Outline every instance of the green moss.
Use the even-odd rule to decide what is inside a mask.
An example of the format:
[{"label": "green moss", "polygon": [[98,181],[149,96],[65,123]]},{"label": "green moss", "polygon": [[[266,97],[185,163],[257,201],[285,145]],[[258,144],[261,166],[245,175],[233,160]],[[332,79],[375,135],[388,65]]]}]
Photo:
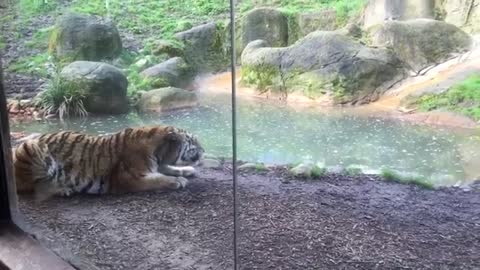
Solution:
[{"label": "green moss", "polygon": [[312,169],[311,174],[313,178],[319,178],[325,175],[327,171],[325,167],[324,166],[314,165]]},{"label": "green moss", "polygon": [[416,185],[423,188],[428,189],[434,189],[434,187],[432,183],[427,179],[423,177],[417,176],[406,176],[402,175],[399,173],[392,170],[386,169],[381,170],[381,175],[385,181],[405,184],[409,184]]},{"label": "green moss", "polygon": [[363,174],[363,171],[361,167],[359,166],[351,165],[346,168],[345,169],[345,173],[352,176],[359,175]]},{"label": "green moss", "polygon": [[264,163],[256,163],[255,166],[255,170],[258,172],[263,172],[268,171],[268,169]]},{"label": "green moss", "polygon": [[449,88],[445,93],[439,94],[429,94],[421,97],[417,100],[412,103],[419,107],[422,111],[447,110],[457,112],[472,118],[475,120],[480,120],[480,74],[476,74],[469,77],[465,80]]},{"label": "green moss", "polygon": [[0,50],[2,50],[6,47],[6,43],[3,37],[3,36],[0,35]]},{"label": "green moss", "polygon": [[241,71],[242,83],[248,86],[253,86],[257,89],[263,92],[270,89],[277,89],[280,87],[279,82],[280,74],[278,68],[272,66],[266,65],[253,66],[247,65],[243,65]]},{"label": "green moss", "polygon": [[282,14],[286,15],[287,19],[288,29],[288,44],[290,45],[294,43],[299,39],[301,38],[301,34],[300,27],[298,21],[298,17],[299,13],[298,12],[294,12],[287,10],[283,10]]},{"label": "green moss", "polygon": [[17,5],[17,9],[21,10],[20,16],[30,16],[48,12],[56,9],[57,5],[57,1],[53,0],[52,1],[40,0],[19,0]]},{"label": "green moss", "polygon": [[137,95],[138,92],[143,91],[148,91],[156,88],[155,85],[159,85],[163,82],[151,80],[142,77],[139,72],[138,69],[132,68],[128,71],[127,78],[129,84],[128,85],[127,94],[132,97]]},{"label": "green moss", "polygon": [[55,28],[52,28],[49,34],[48,41],[48,53],[53,54],[55,53],[56,49],[56,45],[60,34],[58,28],[54,27]]},{"label": "green moss", "polygon": [[313,73],[309,72],[303,73],[300,71],[290,71],[287,76],[287,80],[286,87],[289,92],[296,92],[301,93],[305,96],[314,99],[318,98],[326,94],[329,87],[331,83],[326,80],[320,78]]},{"label": "green moss", "polygon": [[31,39],[25,42],[25,45],[30,48],[44,49],[44,50],[48,48],[49,44],[49,40],[50,32],[51,32],[53,28],[49,27],[38,30],[34,35],[33,35]]},{"label": "green moss", "polygon": [[332,87],[333,95],[335,103],[341,104],[346,103],[347,103],[352,100],[353,96],[352,97],[352,92],[348,90],[348,81],[345,79],[340,77],[336,77],[332,82]]}]

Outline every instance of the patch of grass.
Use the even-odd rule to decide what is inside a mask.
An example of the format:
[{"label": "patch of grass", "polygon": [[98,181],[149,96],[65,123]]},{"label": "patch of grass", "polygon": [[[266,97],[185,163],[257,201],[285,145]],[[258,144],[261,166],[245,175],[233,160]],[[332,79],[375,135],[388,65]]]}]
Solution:
[{"label": "patch of grass", "polygon": [[30,16],[34,15],[48,12],[56,9],[58,0],[19,0],[17,8],[18,7],[21,11],[21,15],[24,16]]},{"label": "patch of grass", "polygon": [[382,169],[381,174],[380,174],[383,178],[385,181],[406,184],[412,184],[427,189],[434,189],[434,188],[433,184],[423,177],[413,176],[406,176],[402,175],[399,173],[392,170],[386,169]]},{"label": "patch of grass", "polygon": [[264,163],[256,163],[255,166],[255,170],[258,172],[263,172],[268,171],[268,169]]},{"label": "patch of grass", "polygon": [[0,50],[1,50],[5,49],[6,45],[6,43],[3,36],[1,34],[0,36]]},{"label": "patch of grass", "polygon": [[85,90],[86,88],[82,82],[74,81],[76,82],[63,80],[58,76],[57,76],[50,80],[49,84],[46,90],[40,94],[39,106],[47,113],[52,114],[58,114],[61,120],[72,117],[84,117],[88,115],[87,111],[85,109],[83,102],[86,96]]},{"label": "patch of grass", "polygon": [[314,165],[311,172],[311,176],[314,178],[319,178],[325,175],[327,171],[325,167],[324,166]]},{"label": "patch of grass", "polygon": [[23,74],[33,75],[41,77],[48,77],[48,71],[47,66],[53,59],[46,53],[42,54],[37,55],[20,58],[10,64],[7,68],[8,71]]},{"label": "patch of grass", "polygon": [[260,3],[256,0],[244,0],[240,5],[239,12],[244,13],[255,7],[268,6],[277,7],[288,14],[294,15],[300,13],[326,9],[335,9],[337,16],[337,23],[341,26],[347,22],[349,18],[358,14],[365,6],[368,0],[296,0],[265,0]]},{"label": "patch of grass", "polygon": [[138,93],[142,91],[148,91],[154,89],[154,82],[151,80],[146,79],[141,76],[139,71],[133,68],[129,70],[127,75],[127,79],[129,83],[128,90],[128,95],[130,96],[134,96]]},{"label": "patch of grass", "polygon": [[49,44],[49,37],[51,32],[53,28],[52,27],[49,27],[38,30],[32,37],[31,40],[25,41],[25,45],[30,48],[44,49],[46,50],[48,48]]},{"label": "patch of grass", "polygon": [[345,167],[345,172],[347,175],[354,176],[363,174],[363,172],[362,168],[358,166],[351,165],[346,168]]},{"label": "patch of grass", "polygon": [[465,80],[453,86],[444,93],[440,94],[434,94],[426,95],[418,99],[415,103],[422,111],[429,111],[443,109],[461,113],[476,120],[480,120],[480,74],[476,74],[469,77]]},{"label": "patch of grass", "polygon": [[279,83],[277,81],[280,76],[278,68],[271,66],[265,65],[253,66],[243,65],[241,70],[242,76],[242,83],[248,86],[254,86],[262,92],[271,89],[277,88]]}]

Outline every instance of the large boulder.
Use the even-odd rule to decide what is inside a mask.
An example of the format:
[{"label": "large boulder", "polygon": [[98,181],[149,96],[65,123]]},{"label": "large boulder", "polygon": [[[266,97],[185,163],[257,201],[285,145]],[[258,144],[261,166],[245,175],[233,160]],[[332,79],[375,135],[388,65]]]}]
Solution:
[{"label": "large boulder", "polygon": [[120,70],[113,66],[105,63],[85,61],[76,61],[66,66],[60,73],[60,80],[74,86],[79,89],[83,89],[85,94],[84,106],[87,111],[91,113],[111,114],[126,113],[129,109],[128,105],[127,92],[128,82],[126,77]]},{"label": "large boulder", "polygon": [[153,87],[163,87],[170,86],[182,88],[188,87],[193,81],[195,75],[192,69],[181,57],[175,57],[168,60],[144,70],[141,74],[142,77],[152,82]]},{"label": "large boulder", "polygon": [[445,14],[444,20],[449,23],[453,24],[464,29],[469,32],[476,33],[480,32],[480,1],[464,0],[444,0],[442,5],[437,8]]},{"label": "large boulder", "polygon": [[362,104],[375,100],[385,91],[398,81],[406,77],[406,73],[399,60],[388,50],[370,48],[362,45],[351,38],[336,32],[318,31],[310,34],[293,45],[285,48],[273,48],[267,47],[267,43],[261,40],[250,43],[242,54],[242,80],[245,84],[254,86],[261,90],[269,90],[289,93],[296,92],[312,98],[326,98],[333,104]]},{"label": "large boulder", "polygon": [[198,101],[196,94],[193,92],[178,88],[170,87],[166,87],[146,92],[142,95],[139,101],[138,106],[139,111],[144,112],[163,112],[171,110],[192,107],[197,105]]},{"label": "large boulder", "polygon": [[301,36],[303,37],[312,32],[321,30],[326,31],[334,31],[337,27],[337,20],[336,11],[331,9],[322,10],[317,12],[313,12],[303,13],[298,15],[298,24]]},{"label": "large boulder", "polygon": [[240,51],[252,41],[260,39],[267,41],[272,47],[280,47],[287,46],[289,38],[288,29],[288,20],[287,16],[278,10],[270,8],[257,8],[247,13],[242,21],[241,30],[241,36],[242,42]]},{"label": "large boulder", "polygon": [[382,23],[386,20],[407,20],[421,18],[428,18],[433,19],[435,16],[435,0],[369,0],[364,12],[364,27],[368,27]]},{"label": "large boulder", "polygon": [[415,73],[419,73],[424,69],[433,65],[441,63],[453,57],[458,54],[466,52],[470,48],[472,41],[470,36],[456,26],[440,21],[425,19],[417,19],[406,21],[389,21],[370,30],[370,35],[373,46],[386,47],[394,51],[397,56]]},{"label": "large boulder", "polygon": [[99,17],[69,13],[59,18],[52,32],[49,44],[49,50],[57,56],[60,60],[69,61],[81,60],[96,61],[107,59],[114,59],[122,52],[122,44],[117,27],[111,22],[105,21]]},{"label": "large boulder", "polygon": [[229,55],[227,50],[228,46],[226,42],[225,30],[224,27],[213,22],[194,27],[189,30],[175,34],[175,38],[183,43],[183,53],[185,61],[190,65],[198,72],[208,73],[211,72],[218,71],[229,65]]}]

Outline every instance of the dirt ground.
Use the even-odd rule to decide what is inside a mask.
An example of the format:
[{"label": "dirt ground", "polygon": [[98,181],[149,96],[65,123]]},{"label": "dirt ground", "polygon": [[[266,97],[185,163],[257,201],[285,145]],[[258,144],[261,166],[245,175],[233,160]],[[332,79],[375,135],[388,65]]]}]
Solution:
[{"label": "dirt ground", "polygon": [[[284,168],[277,168],[268,172],[243,172],[239,178],[240,218],[239,247],[240,269],[480,269],[480,189],[465,191],[458,189],[425,190],[412,186],[383,182],[373,176],[359,176],[353,177],[329,175],[315,181],[291,179]],[[172,192],[146,193],[118,196],[58,198],[38,204],[30,198],[20,198],[20,207],[37,238],[65,258],[76,263],[80,269],[89,269],[88,262],[100,269],[233,269],[232,234],[232,183],[230,166],[226,165],[220,169],[202,169],[185,190]]]}]

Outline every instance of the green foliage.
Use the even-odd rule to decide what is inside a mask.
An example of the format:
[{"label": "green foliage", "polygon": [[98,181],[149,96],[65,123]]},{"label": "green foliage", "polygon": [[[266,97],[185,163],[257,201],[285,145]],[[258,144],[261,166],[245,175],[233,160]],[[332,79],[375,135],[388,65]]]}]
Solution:
[{"label": "green foliage", "polygon": [[363,174],[363,171],[361,167],[352,165],[345,168],[345,172],[347,175],[356,176],[354,175],[359,175]]},{"label": "green foliage", "polygon": [[80,117],[84,117],[88,114],[83,104],[86,95],[85,91],[86,87],[85,83],[78,81],[67,81],[61,80],[59,76],[57,76],[50,80],[48,87],[45,91],[41,93],[39,102],[41,107],[48,113],[58,114],[61,120],[75,116]]},{"label": "green foliage", "polygon": [[242,76],[242,81],[245,85],[254,86],[261,91],[265,91],[277,87],[274,87],[279,85],[277,81],[279,76],[279,72],[277,68],[272,66],[265,65],[259,66],[252,66],[244,65],[241,70]]},{"label": "green foliage", "polygon": [[416,185],[423,188],[428,189],[434,189],[434,187],[432,183],[427,179],[423,177],[415,176],[406,176],[402,175],[399,173],[392,170],[386,169],[381,170],[381,175],[385,181],[405,184],[409,184]]},{"label": "green foliage", "polygon": [[255,170],[258,172],[263,172],[268,171],[268,169],[264,163],[256,163],[255,166]]},{"label": "green foliage", "polygon": [[440,94],[433,94],[425,95],[415,102],[422,111],[430,111],[439,109],[443,109],[458,112],[470,117],[476,120],[480,120],[480,75],[475,74],[469,77],[465,80],[453,86],[444,93]]},{"label": "green foliage", "polygon": [[31,39],[25,42],[25,45],[30,48],[45,49],[47,49],[49,45],[49,37],[52,31],[52,27],[48,27],[39,30],[33,35]]},{"label": "green foliage", "polygon": [[336,10],[337,16],[337,21],[340,26],[345,24],[349,18],[358,14],[369,0],[294,0],[265,0],[261,1],[255,0],[244,0],[240,5],[239,11],[243,13],[248,11],[255,7],[266,6],[278,7],[287,14],[294,15],[303,12],[311,12],[317,10],[328,9],[332,9]]},{"label": "green foliage", "polygon": [[7,68],[8,71],[13,72],[24,74],[40,76],[41,77],[46,77],[49,75],[47,69],[47,64],[52,61],[51,57],[46,53],[42,54],[37,55],[20,58],[10,64]]},{"label": "green foliage", "polygon": [[5,44],[4,38],[1,34],[0,36],[0,50],[3,50],[6,46],[6,42]]},{"label": "green foliage", "polygon": [[21,11],[20,15],[25,16],[29,16],[48,12],[54,10],[57,6],[57,0],[20,0],[18,3],[18,7]]},{"label": "green foliage", "polygon": [[311,174],[313,178],[319,178],[325,175],[327,171],[325,167],[324,166],[314,165],[312,169]]},{"label": "green foliage", "polygon": [[133,96],[137,95],[140,91],[147,91],[151,90],[155,88],[154,83],[155,85],[155,82],[151,80],[143,78],[140,74],[140,73],[137,68],[132,68],[128,70],[127,79],[129,83],[128,90],[128,94],[129,96]]}]

